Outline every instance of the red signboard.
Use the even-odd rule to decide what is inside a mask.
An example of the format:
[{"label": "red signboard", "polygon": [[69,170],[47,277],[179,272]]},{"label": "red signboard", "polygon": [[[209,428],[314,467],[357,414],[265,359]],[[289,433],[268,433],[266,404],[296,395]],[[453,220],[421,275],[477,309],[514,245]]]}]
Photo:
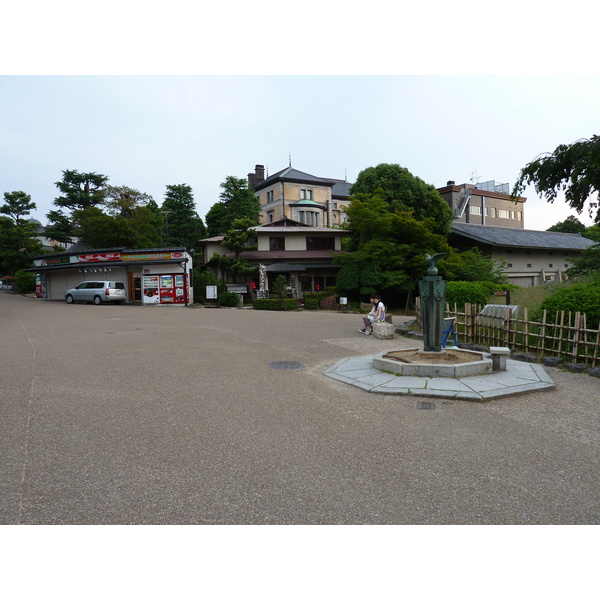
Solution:
[{"label": "red signboard", "polygon": [[119,251],[114,253],[97,253],[91,254],[79,255],[79,262],[97,262],[116,261],[121,259],[121,255]]}]

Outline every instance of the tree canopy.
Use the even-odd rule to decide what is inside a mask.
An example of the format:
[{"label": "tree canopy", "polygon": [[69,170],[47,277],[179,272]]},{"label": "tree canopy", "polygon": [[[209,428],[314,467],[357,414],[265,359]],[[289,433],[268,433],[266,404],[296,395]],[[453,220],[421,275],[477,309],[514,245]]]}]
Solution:
[{"label": "tree canopy", "polygon": [[209,210],[206,216],[206,223],[209,236],[222,235],[229,231],[232,227],[234,220],[242,218],[248,218],[252,225],[258,225],[260,206],[255,194],[248,186],[248,180],[228,175],[223,183],[219,184],[222,189],[219,202],[215,203]]},{"label": "tree canopy", "polygon": [[206,237],[206,229],[202,220],[196,211],[195,203],[191,186],[185,184],[167,185],[166,195],[160,211],[165,217],[165,231],[163,237],[168,245],[181,246],[191,248],[196,247],[199,240]]},{"label": "tree canopy", "polygon": [[430,218],[434,218],[433,231],[443,235],[448,235],[453,217],[452,211],[433,185],[425,183],[422,179],[411,174],[409,170],[397,164],[382,163],[374,167],[370,167],[360,172],[350,191],[353,196],[361,193],[372,195],[376,193],[386,202],[390,211],[411,211],[418,222]]},{"label": "tree canopy", "polygon": [[596,223],[600,223],[600,206],[599,202],[600,188],[600,136],[594,135],[589,139],[582,139],[568,145],[560,145],[551,153],[544,153],[528,164],[520,172],[519,177],[513,189],[512,196],[517,198],[524,190],[526,185],[533,184],[537,193],[543,196],[548,202],[553,203],[560,192],[564,192],[567,204],[581,214],[587,207],[588,214]]},{"label": "tree canopy", "polygon": [[586,231],[586,226],[578,219],[572,215],[563,221],[559,222],[552,226],[547,229],[547,231],[555,232],[570,233],[578,233],[582,234]]},{"label": "tree canopy", "polygon": [[29,195],[22,191],[4,192],[5,203],[0,207],[0,214],[5,216],[0,216],[0,275],[13,275],[20,269],[27,268],[31,263],[30,256],[41,253],[41,244],[37,238],[36,225],[26,218],[36,206]]},{"label": "tree canopy", "polygon": [[349,252],[336,258],[336,262],[342,263],[338,284],[344,290],[357,292],[364,296],[376,291],[396,295],[413,291],[417,282],[426,272],[425,253],[433,254],[443,252],[449,254],[453,252],[443,235],[436,233],[434,219],[417,220],[411,211],[390,211],[388,202],[378,194],[370,195],[362,193],[354,196],[347,212],[350,229],[355,233],[358,244]]}]

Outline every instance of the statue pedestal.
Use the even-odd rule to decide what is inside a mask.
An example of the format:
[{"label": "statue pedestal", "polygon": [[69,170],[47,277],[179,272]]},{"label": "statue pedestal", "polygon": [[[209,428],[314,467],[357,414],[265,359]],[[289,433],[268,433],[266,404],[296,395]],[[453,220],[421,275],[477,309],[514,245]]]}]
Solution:
[{"label": "statue pedestal", "polygon": [[421,308],[422,322],[424,337],[424,351],[433,352],[442,352],[442,333],[444,329],[444,321],[446,289],[447,282],[439,276],[425,276],[419,283],[421,302]]}]

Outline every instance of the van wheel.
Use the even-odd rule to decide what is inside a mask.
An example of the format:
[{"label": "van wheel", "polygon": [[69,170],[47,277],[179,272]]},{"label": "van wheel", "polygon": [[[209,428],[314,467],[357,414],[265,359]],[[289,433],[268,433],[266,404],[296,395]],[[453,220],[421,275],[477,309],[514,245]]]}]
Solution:
[{"label": "van wheel", "polygon": [[73,301],[73,296],[69,294],[69,295],[66,296],[66,302],[69,304],[73,304],[74,300]]},{"label": "van wheel", "polygon": [[101,296],[95,296],[93,301],[95,305],[100,305],[102,301],[100,297]]}]

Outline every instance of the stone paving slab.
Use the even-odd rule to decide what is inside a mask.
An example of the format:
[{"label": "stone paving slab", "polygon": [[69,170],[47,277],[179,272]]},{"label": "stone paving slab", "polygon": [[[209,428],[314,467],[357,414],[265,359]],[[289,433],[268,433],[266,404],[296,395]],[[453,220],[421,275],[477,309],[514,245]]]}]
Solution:
[{"label": "stone paving slab", "polygon": [[494,372],[488,375],[481,375],[458,378],[406,376],[400,376],[372,368],[373,358],[383,354],[373,355],[343,359],[326,370],[325,375],[367,391],[385,394],[414,395],[477,401],[486,401],[498,398],[554,388],[555,384],[542,365],[511,360],[507,360],[507,370]]}]

